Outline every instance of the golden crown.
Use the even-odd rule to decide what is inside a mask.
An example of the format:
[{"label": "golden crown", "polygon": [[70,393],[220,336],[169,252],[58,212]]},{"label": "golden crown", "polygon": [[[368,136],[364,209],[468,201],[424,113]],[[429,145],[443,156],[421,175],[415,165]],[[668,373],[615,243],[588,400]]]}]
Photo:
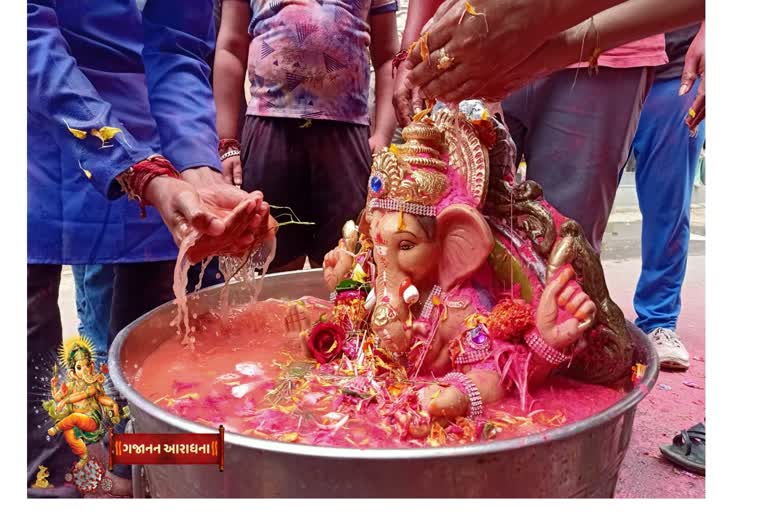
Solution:
[{"label": "golden crown", "polygon": [[368,208],[379,208],[428,216],[436,216],[436,206],[451,190],[451,181],[446,174],[449,166],[461,176],[467,194],[478,207],[483,203],[487,189],[488,171],[488,152],[479,139],[473,126],[462,113],[443,109],[431,116],[411,123],[403,129],[402,136],[405,142],[381,151],[374,155],[369,186]]}]

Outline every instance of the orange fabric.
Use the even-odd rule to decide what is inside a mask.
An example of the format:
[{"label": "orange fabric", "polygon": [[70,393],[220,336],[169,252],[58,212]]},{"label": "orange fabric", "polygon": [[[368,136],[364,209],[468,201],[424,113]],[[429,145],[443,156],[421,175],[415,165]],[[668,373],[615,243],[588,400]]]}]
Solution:
[{"label": "orange fabric", "polygon": [[75,455],[81,456],[87,453],[85,442],[83,440],[76,437],[74,429],[76,427],[83,431],[92,432],[98,428],[98,423],[91,417],[81,413],[72,413],[63,419],[57,424],[57,428],[62,432],[65,440],[72,450]]}]

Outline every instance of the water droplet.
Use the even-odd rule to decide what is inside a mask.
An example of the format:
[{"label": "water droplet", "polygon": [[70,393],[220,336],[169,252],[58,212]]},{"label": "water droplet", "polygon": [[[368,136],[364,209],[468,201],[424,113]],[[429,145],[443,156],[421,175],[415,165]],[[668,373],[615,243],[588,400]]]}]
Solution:
[{"label": "water droplet", "polygon": [[47,435],[46,436],[46,441],[50,441],[51,439],[51,437]]},{"label": "water droplet", "polygon": [[41,427],[41,425],[37,425],[37,428],[40,429]]},{"label": "water droplet", "polygon": [[34,367],[35,370],[39,370],[39,367],[37,366]]}]

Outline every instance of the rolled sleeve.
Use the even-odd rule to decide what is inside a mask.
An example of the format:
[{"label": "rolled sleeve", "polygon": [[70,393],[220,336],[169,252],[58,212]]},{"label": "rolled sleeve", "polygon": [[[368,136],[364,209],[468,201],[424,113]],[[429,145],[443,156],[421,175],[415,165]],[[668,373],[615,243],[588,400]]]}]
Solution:
[{"label": "rolled sleeve", "polygon": [[163,149],[163,154],[180,170],[201,166],[207,166],[221,170],[218,152],[218,137],[215,124],[215,109],[210,80],[210,68],[207,61],[213,51],[214,43],[213,6],[211,0],[148,0],[143,12],[144,40],[143,57],[148,87],[151,110],[157,125]]},{"label": "rolled sleeve", "polygon": [[370,11],[370,15],[376,15],[389,13],[393,12],[397,12],[399,8],[399,4],[397,0],[372,0],[371,5]]},{"label": "rolled sleeve", "polygon": [[[52,136],[61,151],[78,162],[80,170],[71,172],[83,172],[103,195],[111,199],[121,196],[121,191],[115,180],[116,176],[134,164],[152,154],[151,148],[139,144],[124,127],[113,112],[111,104],[101,98],[96,89],[78,67],[60,30],[55,8],[56,1],[29,1],[27,10],[28,30],[28,110],[50,123]],[[92,130],[99,130],[105,127],[112,128],[112,137],[104,142],[92,134]]]}]

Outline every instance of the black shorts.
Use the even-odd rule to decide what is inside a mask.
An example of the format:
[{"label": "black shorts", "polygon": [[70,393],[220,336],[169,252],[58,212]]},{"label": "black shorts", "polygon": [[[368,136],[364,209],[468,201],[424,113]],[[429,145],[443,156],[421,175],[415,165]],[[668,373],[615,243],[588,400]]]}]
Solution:
[{"label": "black shorts", "polygon": [[243,189],[247,191],[262,190],[265,199],[272,207],[271,214],[280,222],[288,219],[287,210],[279,207],[290,207],[299,219],[314,225],[281,225],[277,235],[277,251],[273,266],[278,268],[300,257],[308,256],[313,264],[321,264],[326,253],[338,244],[343,224],[348,220],[357,218],[364,206],[367,193],[367,184],[372,159],[368,142],[369,127],[336,121],[314,120],[309,123],[302,119],[262,117],[249,115],[246,119],[242,136]]}]

